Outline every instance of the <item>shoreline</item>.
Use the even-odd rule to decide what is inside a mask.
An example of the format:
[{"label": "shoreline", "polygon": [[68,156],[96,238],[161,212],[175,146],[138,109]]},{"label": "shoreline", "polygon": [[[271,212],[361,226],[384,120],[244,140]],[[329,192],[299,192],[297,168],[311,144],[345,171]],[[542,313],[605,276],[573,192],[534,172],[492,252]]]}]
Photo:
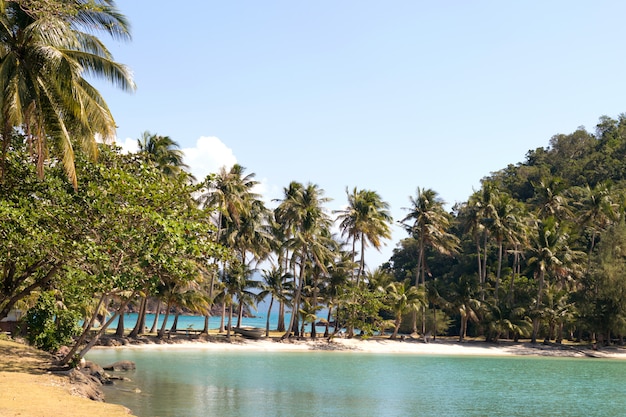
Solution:
[{"label": "shoreline", "polygon": [[378,354],[402,354],[456,356],[533,356],[585,358],[626,359],[626,347],[609,346],[595,350],[589,346],[573,344],[539,343],[534,344],[524,341],[517,342],[505,340],[495,343],[474,340],[460,341],[442,338],[426,343],[418,339],[392,340],[387,338],[353,339],[336,338],[331,341],[325,339],[281,340],[277,337],[266,338],[255,340],[233,337],[231,341],[214,339],[204,340],[173,339],[165,341],[150,337],[143,337],[137,340],[118,346],[97,345],[92,349],[132,349],[169,350],[221,350],[261,352],[301,352],[312,351],[321,352],[325,351]]}]

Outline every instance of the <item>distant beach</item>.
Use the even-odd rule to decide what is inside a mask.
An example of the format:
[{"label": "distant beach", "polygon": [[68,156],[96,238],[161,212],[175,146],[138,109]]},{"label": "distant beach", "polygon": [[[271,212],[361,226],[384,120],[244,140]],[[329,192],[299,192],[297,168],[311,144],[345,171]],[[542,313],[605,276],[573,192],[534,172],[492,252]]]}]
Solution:
[{"label": "distant beach", "polygon": [[[338,351],[389,354],[455,355],[456,356],[533,356],[574,357],[586,357],[626,359],[626,348],[613,346],[593,350],[591,346],[571,344],[539,343],[504,341],[493,343],[475,340],[459,342],[451,338],[441,338],[425,343],[422,339],[407,338],[403,340],[377,337],[368,339],[354,338],[335,338],[330,341],[324,338],[295,340],[297,339],[281,340],[277,337],[255,340],[233,337],[230,342],[223,340],[216,341],[175,339],[167,342],[159,341],[155,338],[148,338],[115,348],[126,349],[183,349],[228,350],[277,352],[298,351]],[[95,349],[108,348],[100,346]]]}]

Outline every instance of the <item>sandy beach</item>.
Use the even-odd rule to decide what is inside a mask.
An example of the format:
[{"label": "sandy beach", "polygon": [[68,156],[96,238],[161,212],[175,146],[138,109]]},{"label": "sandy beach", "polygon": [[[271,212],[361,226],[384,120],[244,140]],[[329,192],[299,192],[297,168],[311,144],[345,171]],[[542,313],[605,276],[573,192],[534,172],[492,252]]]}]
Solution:
[{"label": "sandy beach", "polygon": [[[309,340],[286,340],[282,341],[277,338],[250,340],[237,337],[230,342],[222,341],[194,341],[178,340],[171,343],[153,343],[148,339],[144,339],[144,343],[136,343],[114,348],[119,349],[168,349],[239,350],[277,352],[300,351],[341,351],[358,353],[443,355],[466,356],[525,356],[584,357],[626,359],[626,348],[618,347],[606,347],[595,351],[590,346],[570,344],[550,344],[523,342],[503,341],[496,343],[487,343],[482,341],[472,340],[461,342],[448,338],[440,339],[426,343],[419,339],[392,340],[385,338],[374,338],[365,340],[358,338],[347,339],[341,338],[336,338],[331,341],[325,339]],[[96,349],[110,349],[110,347],[96,347]]]}]

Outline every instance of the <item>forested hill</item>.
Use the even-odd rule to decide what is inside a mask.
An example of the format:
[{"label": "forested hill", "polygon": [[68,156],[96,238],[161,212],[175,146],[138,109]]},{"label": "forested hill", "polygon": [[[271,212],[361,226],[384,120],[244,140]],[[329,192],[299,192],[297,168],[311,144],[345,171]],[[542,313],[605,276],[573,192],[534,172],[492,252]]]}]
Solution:
[{"label": "forested hill", "polygon": [[600,183],[612,182],[614,190],[626,188],[626,114],[620,114],[616,120],[606,116],[601,117],[593,133],[581,127],[571,134],[556,134],[550,139],[548,148],[538,148],[527,153],[525,162],[509,166],[488,176],[485,181],[494,182],[500,189],[507,190],[517,201],[530,202],[535,198],[535,186],[550,179],[557,179],[560,189],[575,187],[595,187]]},{"label": "forested hill", "polygon": [[[424,287],[432,317],[422,329],[449,329],[463,337],[467,334],[484,335],[490,340],[505,336],[561,341],[562,337],[606,341],[626,335],[626,223],[624,219],[626,204],[626,116],[622,114],[616,119],[602,116],[593,134],[582,127],[570,134],[557,134],[550,139],[549,146],[529,151],[524,162],[509,166],[482,179],[480,188],[464,204],[457,204],[445,222],[432,221],[441,217],[442,204],[433,190],[420,190],[415,200],[414,224],[407,226],[408,238],[400,242],[389,262],[383,266],[398,280],[409,280]],[[436,316],[438,310],[446,315]]]}]

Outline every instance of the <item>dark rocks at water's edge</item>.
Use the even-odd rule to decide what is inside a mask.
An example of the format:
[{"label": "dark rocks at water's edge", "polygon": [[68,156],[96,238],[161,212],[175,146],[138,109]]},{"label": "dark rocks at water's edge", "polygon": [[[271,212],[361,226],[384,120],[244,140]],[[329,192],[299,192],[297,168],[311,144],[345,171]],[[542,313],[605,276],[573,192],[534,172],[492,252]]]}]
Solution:
[{"label": "dark rocks at water's edge", "polygon": [[109,374],[107,371],[120,372],[125,372],[137,369],[135,363],[130,361],[120,361],[103,367],[91,361],[84,361],[76,368],[71,369],[67,368],[52,368],[51,372],[57,374],[67,376],[72,385],[71,391],[73,395],[101,402],[105,401],[105,396],[102,387],[105,385],[113,385],[115,381],[131,381],[127,377]]},{"label": "dark rocks at water's edge", "polygon": [[103,367],[104,370],[111,371],[115,371],[117,372],[122,371],[126,371],[135,370],[136,366],[134,362],[130,361],[119,361],[112,364]]}]

